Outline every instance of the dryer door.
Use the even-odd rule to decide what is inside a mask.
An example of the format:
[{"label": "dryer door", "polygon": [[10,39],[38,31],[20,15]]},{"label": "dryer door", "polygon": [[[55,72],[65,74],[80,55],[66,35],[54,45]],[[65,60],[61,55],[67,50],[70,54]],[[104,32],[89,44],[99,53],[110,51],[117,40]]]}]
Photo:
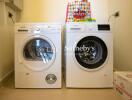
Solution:
[{"label": "dryer door", "polygon": [[87,37],[86,37],[80,40],[77,44],[77,45],[75,49],[75,57],[77,61],[81,66],[82,67],[88,70],[96,70],[100,68],[101,66],[102,65],[103,65],[106,60],[108,53],[107,47],[104,41],[101,39],[97,37],[93,36],[89,36]]},{"label": "dryer door", "polygon": [[52,42],[47,38],[43,36],[35,36],[27,40],[24,44],[22,51],[23,64],[25,64],[25,66],[35,71],[40,71],[50,67],[53,63],[55,59],[55,48]]}]

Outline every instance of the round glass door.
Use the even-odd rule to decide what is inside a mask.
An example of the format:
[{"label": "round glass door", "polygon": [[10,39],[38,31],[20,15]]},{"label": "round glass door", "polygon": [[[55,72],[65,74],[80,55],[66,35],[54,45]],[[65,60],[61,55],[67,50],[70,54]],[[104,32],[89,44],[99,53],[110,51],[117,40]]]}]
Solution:
[{"label": "round glass door", "polygon": [[33,38],[28,40],[24,45],[23,52],[22,50],[23,59],[23,63],[29,68],[36,71],[40,71],[47,68],[54,62],[55,56],[55,50],[54,46],[51,41],[50,42],[47,38],[43,37],[42,38],[40,37],[35,37]]},{"label": "round glass door", "polygon": [[25,46],[23,51],[24,57],[26,60],[35,61],[44,61],[42,62],[47,63],[51,60],[52,60],[53,55],[53,51],[51,45],[45,40],[40,38],[36,38],[34,39],[33,39],[28,42],[27,43]]},{"label": "round glass door", "polygon": [[108,53],[107,47],[103,40],[100,39],[100,38],[93,36],[90,36],[86,37],[80,40],[77,45],[75,49],[75,57],[78,63],[83,67],[87,69],[96,69],[100,67],[101,67],[101,66],[106,60]]}]

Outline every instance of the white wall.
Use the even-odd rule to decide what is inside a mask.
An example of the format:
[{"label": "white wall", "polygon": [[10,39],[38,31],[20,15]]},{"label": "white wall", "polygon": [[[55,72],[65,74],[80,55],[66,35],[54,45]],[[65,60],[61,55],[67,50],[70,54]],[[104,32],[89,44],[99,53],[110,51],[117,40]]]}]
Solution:
[{"label": "white wall", "polygon": [[21,18],[21,22],[60,22],[64,23],[65,19],[66,2],[66,1],[67,0],[24,0],[23,8],[24,8],[22,13],[21,16],[22,14]]},{"label": "white wall", "polygon": [[[23,8],[24,8],[22,13],[21,20],[19,21],[24,22],[59,22],[63,23],[65,22],[66,10],[66,6],[68,1],[74,1],[72,0],[24,0],[24,3]],[[108,18],[108,0],[90,0],[92,3],[93,16],[96,18],[97,18],[97,22],[102,23],[106,23]]]},{"label": "white wall", "polygon": [[109,14],[111,14],[117,11],[120,11],[120,17],[115,19],[116,18],[112,18],[111,20],[111,24],[113,28],[114,38],[114,66],[116,66],[118,70],[132,70],[132,0],[109,0]]},{"label": "white wall", "polygon": [[92,13],[94,18],[98,19],[97,20],[97,23],[108,23],[108,0],[90,0],[91,2],[92,11],[94,11]]},{"label": "white wall", "polygon": [[15,12],[13,11],[9,8],[5,6],[3,2],[0,2],[0,83],[12,70],[13,72],[13,58],[14,60],[13,56],[14,58],[13,51],[13,46],[14,48],[13,44],[14,28],[14,23],[13,25],[12,20],[7,17],[8,15],[8,11],[12,12],[15,18]]}]

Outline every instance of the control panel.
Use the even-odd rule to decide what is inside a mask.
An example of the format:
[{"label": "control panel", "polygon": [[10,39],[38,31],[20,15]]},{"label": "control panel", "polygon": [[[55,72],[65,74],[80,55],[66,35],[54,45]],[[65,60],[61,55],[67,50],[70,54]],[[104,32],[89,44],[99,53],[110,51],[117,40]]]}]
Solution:
[{"label": "control panel", "polygon": [[27,33],[31,34],[29,33],[34,34],[39,34],[42,33],[40,34],[54,33],[60,33],[61,29],[61,25],[59,24],[31,24],[33,23],[26,24],[22,24],[18,23],[17,25],[16,23],[16,32],[19,33],[26,33],[27,35]]},{"label": "control panel", "polygon": [[108,24],[103,24],[89,23],[67,23],[66,28],[67,33],[87,33],[85,32],[90,33],[103,32],[109,32],[110,30],[110,25]]}]

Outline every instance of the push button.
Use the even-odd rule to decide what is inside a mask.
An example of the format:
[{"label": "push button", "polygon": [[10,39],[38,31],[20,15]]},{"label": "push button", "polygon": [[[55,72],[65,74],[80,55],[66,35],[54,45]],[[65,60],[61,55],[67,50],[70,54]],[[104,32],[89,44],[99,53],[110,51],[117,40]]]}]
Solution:
[{"label": "push button", "polygon": [[53,74],[48,74],[45,79],[48,84],[53,84],[57,81],[57,77]]}]

